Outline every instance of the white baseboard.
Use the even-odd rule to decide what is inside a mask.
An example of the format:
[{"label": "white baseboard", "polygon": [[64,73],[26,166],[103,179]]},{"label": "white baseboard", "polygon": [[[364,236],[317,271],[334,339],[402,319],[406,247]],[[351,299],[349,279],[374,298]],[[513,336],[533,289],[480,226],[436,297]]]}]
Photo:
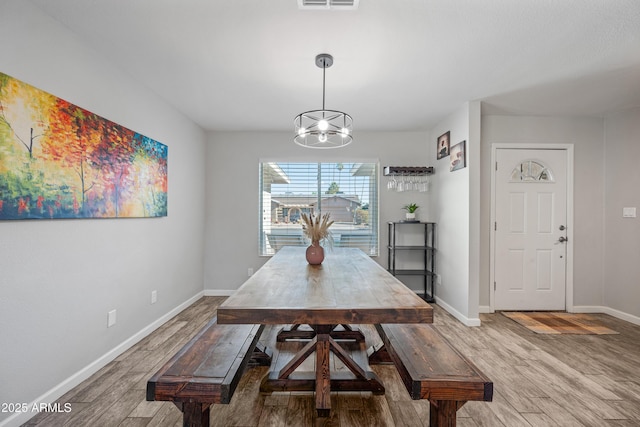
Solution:
[{"label": "white baseboard", "polygon": [[234,292],[235,294],[235,290],[225,290],[209,289],[205,289],[204,292],[204,296],[231,296]]},{"label": "white baseboard", "polygon": [[[140,341],[176,315],[191,305],[203,296],[204,292],[200,292],[147,326],[99,358],[40,396],[32,402],[28,404],[28,409],[43,402],[52,403],[115,359],[124,352]],[[21,425],[38,413],[29,411],[14,414],[8,418],[0,422],[0,427],[16,427]]]},{"label": "white baseboard", "polygon": [[609,307],[603,306],[574,306],[571,311],[577,313],[602,313],[610,315],[617,318],[640,326],[640,317],[614,309]]},{"label": "white baseboard", "polygon": [[490,306],[484,306],[480,305],[479,308],[479,313],[492,313]]},{"label": "white baseboard", "polygon": [[468,318],[441,299],[436,296],[436,303],[443,308],[457,319],[463,323],[464,325],[472,327],[476,327],[481,325],[480,318]]}]

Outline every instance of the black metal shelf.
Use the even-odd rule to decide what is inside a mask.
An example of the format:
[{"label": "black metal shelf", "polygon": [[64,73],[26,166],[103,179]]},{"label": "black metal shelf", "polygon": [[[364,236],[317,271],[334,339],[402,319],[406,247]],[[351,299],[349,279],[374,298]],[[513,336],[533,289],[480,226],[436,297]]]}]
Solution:
[{"label": "black metal shelf", "polygon": [[435,250],[435,248],[430,246],[397,246],[393,247],[391,246],[387,246],[388,249],[403,250],[417,250],[415,251],[424,250]]},{"label": "black metal shelf", "polygon": [[395,271],[391,270],[388,271],[393,274],[395,276],[403,275],[414,276],[420,276],[429,275],[435,278],[436,274],[432,272],[427,270],[413,269],[396,269]]},{"label": "black metal shelf", "polygon": [[[388,248],[388,271],[395,276],[422,276],[424,291],[422,298],[429,302],[434,302],[434,287],[437,276],[435,272],[435,256],[436,252],[435,243],[435,232],[436,224],[431,222],[404,221],[398,222],[389,222]],[[423,225],[424,245],[396,245],[398,229],[405,226]],[[425,254],[422,258],[423,268],[418,269],[396,268],[396,259],[398,252],[403,253],[414,252],[421,251]]]}]

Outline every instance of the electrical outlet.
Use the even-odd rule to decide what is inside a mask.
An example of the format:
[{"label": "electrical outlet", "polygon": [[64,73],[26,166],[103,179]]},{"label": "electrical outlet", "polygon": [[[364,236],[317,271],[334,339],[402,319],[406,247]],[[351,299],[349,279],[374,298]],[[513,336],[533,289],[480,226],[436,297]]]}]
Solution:
[{"label": "electrical outlet", "polygon": [[254,272],[253,268],[248,268],[247,273],[249,278],[250,277],[252,276]]},{"label": "electrical outlet", "polygon": [[108,319],[107,326],[108,328],[114,326],[116,323],[116,311],[115,309],[108,312]]},{"label": "electrical outlet", "polygon": [[155,304],[157,301],[157,290],[153,290],[151,293],[151,304]]}]

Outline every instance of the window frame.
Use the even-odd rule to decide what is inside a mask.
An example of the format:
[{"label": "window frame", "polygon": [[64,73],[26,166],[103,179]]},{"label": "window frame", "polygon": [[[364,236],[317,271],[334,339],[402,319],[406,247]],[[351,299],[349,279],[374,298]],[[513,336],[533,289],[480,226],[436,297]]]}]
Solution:
[{"label": "window frame", "polygon": [[[356,247],[365,245],[368,249],[361,248],[368,256],[376,257],[380,255],[380,175],[381,167],[378,159],[360,159],[356,160],[334,159],[312,160],[261,158],[259,162],[258,192],[259,196],[258,253],[259,257],[269,257],[276,254],[269,249],[268,234],[271,230],[266,231],[264,226],[267,221],[271,225],[271,195],[271,191],[265,191],[264,174],[264,168],[266,164],[307,164],[318,165],[321,169],[322,165],[342,163],[357,167],[361,167],[365,170],[373,168],[369,176],[374,182],[369,182],[368,199],[370,215],[368,223],[370,231],[369,243],[357,242],[352,244],[344,243],[343,235],[350,236],[350,233],[341,233],[341,231],[348,231],[348,229],[335,230],[337,227],[332,226],[331,230],[334,235],[334,245]],[[322,206],[322,201],[328,199],[323,196],[325,190],[322,186],[322,177],[319,173],[316,185],[317,202]],[[296,240],[293,236],[290,241],[284,243],[298,246],[306,246],[310,243],[305,240]],[[296,235],[295,229],[291,227],[286,230],[295,231],[289,234],[292,236]],[[266,202],[270,206],[265,206],[265,196],[268,192],[269,198]]]}]

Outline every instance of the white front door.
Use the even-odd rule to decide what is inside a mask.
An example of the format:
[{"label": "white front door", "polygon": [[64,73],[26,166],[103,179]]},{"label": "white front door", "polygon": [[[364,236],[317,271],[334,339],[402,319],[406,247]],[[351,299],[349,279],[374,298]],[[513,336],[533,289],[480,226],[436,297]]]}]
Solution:
[{"label": "white front door", "polygon": [[494,309],[499,310],[564,310],[566,305],[567,167],[567,152],[563,149],[526,149],[498,148],[496,152],[495,191],[495,219],[494,230],[495,236],[494,263]]}]

